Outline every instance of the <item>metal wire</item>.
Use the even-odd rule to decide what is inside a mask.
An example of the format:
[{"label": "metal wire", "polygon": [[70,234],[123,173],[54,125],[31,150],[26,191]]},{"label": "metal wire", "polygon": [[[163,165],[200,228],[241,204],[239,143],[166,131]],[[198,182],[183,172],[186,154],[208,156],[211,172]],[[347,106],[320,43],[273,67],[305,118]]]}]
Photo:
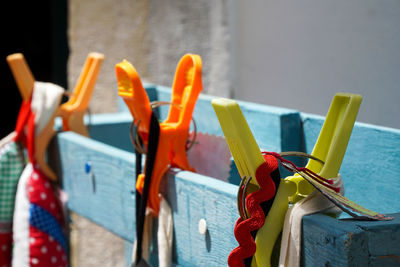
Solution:
[{"label": "metal wire", "polygon": [[[133,120],[130,127],[130,138],[135,150],[142,154],[146,154],[146,150],[145,149],[142,145],[139,139],[140,137],[138,133],[139,126],[141,121],[139,119],[135,129],[135,131],[133,131],[134,123],[135,120]],[[192,140],[187,139],[186,150],[186,151],[190,150],[196,142],[197,134],[197,126],[195,121],[193,117],[192,116],[191,122],[192,120],[194,130],[193,131],[193,136]],[[151,108],[154,109],[160,106],[166,105],[170,105],[182,110],[182,106],[177,104],[172,103],[167,101],[151,101],[150,104]]]}]

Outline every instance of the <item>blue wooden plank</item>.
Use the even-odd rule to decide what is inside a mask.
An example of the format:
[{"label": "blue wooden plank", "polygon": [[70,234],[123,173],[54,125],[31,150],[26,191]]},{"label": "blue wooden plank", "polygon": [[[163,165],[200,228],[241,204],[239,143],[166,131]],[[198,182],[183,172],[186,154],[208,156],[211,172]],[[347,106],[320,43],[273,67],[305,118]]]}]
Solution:
[{"label": "blue wooden plank", "polygon": [[[367,208],[383,213],[394,213],[399,211],[400,203],[400,179],[398,169],[400,165],[400,130],[382,127],[361,123],[356,123],[354,127],[340,171],[345,184],[346,196]],[[307,114],[302,114],[303,127],[304,131],[305,148],[306,152],[310,153],[313,147],[323,123],[325,117]]]},{"label": "blue wooden plank", "polygon": [[[135,238],[134,225],[135,221],[134,214],[135,201],[133,192],[134,184],[134,177],[135,157],[133,153],[129,153],[73,133],[62,133],[57,135],[62,171],[63,186],[69,197],[68,208],[73,211],[89,219],[132,243]],[[205,176],[185,171],[180,171],[172,169],[167,176],[164,190],[173,210],[175,235],[175,260],[177,264],[184,266],[203,265],[212,260],[216,266],[225,266],[228,253],[237,245],[233,233],[233,227],[236,220],[236,196],[237,186],[233,185]],[[202,218],[207,221],[209,235],[203,236],[197,230],[198,221]],[[85,173],[85,163],[91,163],[91,173]]]},{"label": "blue wooden plank", "polygon": [[395,262],[400,254],[400,249],[398,245],[400,241],[400,213],[392,214],[395,219],[391,221],[370,221],[340,220],[321,214],[310,215],[303,218],[303,245],[302,262],[304,266],[373,266],[379,263],[390,262]]}]

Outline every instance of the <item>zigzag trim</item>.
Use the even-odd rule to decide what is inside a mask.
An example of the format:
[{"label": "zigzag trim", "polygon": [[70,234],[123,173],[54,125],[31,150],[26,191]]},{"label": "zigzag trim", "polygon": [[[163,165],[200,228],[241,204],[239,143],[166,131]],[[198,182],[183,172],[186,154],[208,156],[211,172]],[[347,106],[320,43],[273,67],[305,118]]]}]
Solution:
[{"label": "zigzag trim", "polygon": [[246,207],[250,215],[249,219],[244,220],[240,217],[236,222],[234,231],[235,237],[239,244],[239,246],[232,250],[228,258],[228,266],[245,266],[243,260],[253,256],[256,250],[256,244],[250,232],[260,229],[265,224],[265,216],[263,210],[260,205],[260,203],[267,201],[274,197],[276,190],[275,184],[271,178],[271,174],[278,166],[278,162],[276,158],[272,156],[263,156],[266,161],[256,169],[256,179],[260,187],[260,189],[248,195],[246,199]]}]

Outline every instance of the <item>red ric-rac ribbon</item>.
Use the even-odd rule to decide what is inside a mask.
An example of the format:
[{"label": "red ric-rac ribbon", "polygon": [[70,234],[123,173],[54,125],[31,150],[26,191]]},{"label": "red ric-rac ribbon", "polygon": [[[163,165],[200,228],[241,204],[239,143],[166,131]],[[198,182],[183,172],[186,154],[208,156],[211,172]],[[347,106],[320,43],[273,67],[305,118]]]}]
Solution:
[{"label": "red ric-rac ribbon", "polygon": [[239,244],[239,246],[232,250],[228,258],[228,265],[232,267],[235,266],[245,266],[244,261],[246,259],[253,256],[256,250],[256,245],[251,233],[261,228],[265,222],[265,214],[260,204],[269,200],[275,196],[276,190],[275,184],[271,177],[271,173],[278,168],[278,162],[275,157],[268,155],[264,155],[265,162],[258,167],[256,171],[255,177],[261,189],[249,194],[246,198],[246,206],[247,210],[250,215],[250,219],[245,219],[239,218],[236,222],[234,230],[235,237]]}]

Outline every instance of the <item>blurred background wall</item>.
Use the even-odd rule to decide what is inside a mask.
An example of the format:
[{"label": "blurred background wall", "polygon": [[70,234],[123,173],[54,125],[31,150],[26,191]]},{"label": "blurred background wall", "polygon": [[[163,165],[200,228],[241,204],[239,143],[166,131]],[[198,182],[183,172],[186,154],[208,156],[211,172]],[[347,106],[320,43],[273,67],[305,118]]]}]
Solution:
[{"label": "blurred background wall", "polygon": [[[90,105],[91,111],[95,113],[117,112],[117,86],[113,66],[124,58],[131,61],[144,81],[170,86],[177,63],[184,53],[198,53],[203,59],[204,93],[296,109],[301,111],[324,115],[335,92],[341,91],[361,94],[365,97],[357,120],[400,129],[399,111],[400,89],[400,2],[395,0],[337,0],[319,1],[313,0],[293,1],[250,0],[246,1],[232,0],[72,0],[32,2],[22,5],[14,1],[7,1],[4,8],[8,16],[2,16],[2,31],[6,37],[2,49],[2,80],[6,96],[1,98],[2,114],[16,113],[21,101],[9,70],[5,62],[5,56],[15,52],[23,52],[37,80],[53,82],[72,90],[88,53],[96,50],[106,55]],[[73,266],[125,266],[124,255],[124,241],[73,213]],[[15,124],[16,115],[2,116],[2,136],[10,132]],[[13,102],[12,111],[6,106]]]}]

